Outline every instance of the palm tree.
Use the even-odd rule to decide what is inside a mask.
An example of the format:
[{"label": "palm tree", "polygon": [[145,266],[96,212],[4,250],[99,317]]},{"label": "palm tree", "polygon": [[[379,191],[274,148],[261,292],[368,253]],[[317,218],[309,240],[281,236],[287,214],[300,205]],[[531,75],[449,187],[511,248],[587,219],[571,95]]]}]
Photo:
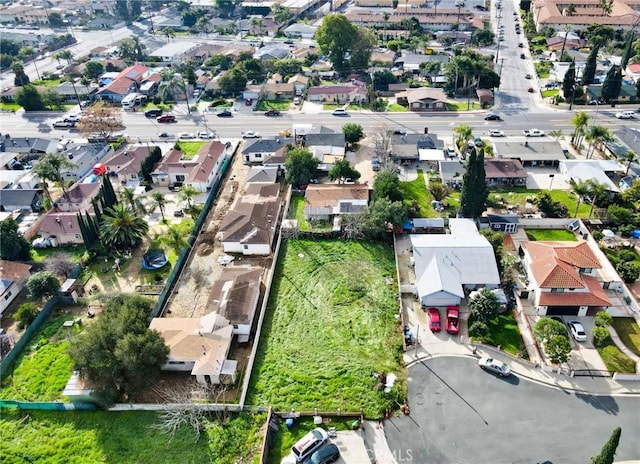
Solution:
[{"label": "palm tree", "polygon": [[589,187],[587,183],[583,181],[576,182],[572,180],[570,183],[573,191],[577,197],[576,204],[576,208],[574,213],[574,217],[577,217],[579,208],[582,201],[583,196],[589,192]]},{"label": "palm tree", "polygon": [[599,2],[599,6],[601,7],[603,15],[605,16],[609,16],[612,12],[613,0],[600,0]]},{"label": "palm tree", "polygon": [[549,136],[553,137],[554,138],[556,142],[563,136],[562,130],[553,130],[549,132]]},{"label": "palm tree", "polygon": [[175,227],[170,227],[167,231],[162,238],[165,244],[179,253],[188,243],[184,236],[181,230]]},{"label": "palm tree", "polygon": [[200,192],[191,185],[183,185],[180,189],[178,193],[178,197],[183,201],[187,201],[187,208],[191,209],[192,203],[191,205],[192,198]]},{"label": "palm tree", "polygon": [[[454,142],[459,149],[462,153],[466,153],[467,147],[467,141],[473,137],[472,129],[470,126],[463,124],[455,126],[453,131],[455,135]],[[462,148],[460,145],[462,141]]]},{"label": "palm tree", "polygon": [[127,204],[135,211],[143,215],[147,213],[146,209],[140,198],[136,198],[135,195],[134,189],[128,187],[124,187],[119,193],[120,196],[120,200]]},{"label": "palm tree", "polygon": [[250,20],[251,27],[253,32],[255,27],[258,27],[258,36],[262,35],[262,30],[261,30],[264,24],[264,19],[260,17],[252,17]]},{"label": "palm tree", "polygon": [[59,56],[58,60],[62,59],[66,60],[69,66],[72,64],[72,59],[73,61],[74,56],[71,50],[65,49],[55,54]]},{"label": "palm tree", "polygon": [[625,176],[628,176],[629,171],[632,163],[637,161],[638,160],[638,156],[637,155],[633,150],[629,150],[626,155],[627,165]]},{"label": "palm tree", "polygon": [[175,37],[176,35],[175,30],[170,27],[162,27],[160,31],[162,35],[163,35],[168,39],[166,40],[170,41],[170,39]]},{"label": "palm tree", "polygon": [[451,193],[451,189],[446,185],[439,182],[429,182],[429,190],[435,201],[443,202]]},{"label": "palm tree", "polygon": [[574,13],[575,15],[576,8],[574,4],[572,2],[565,10],[566,16],[572,16]]},{"label": "palm tree", "polygon": [[574,146],[579,147],[581,142],[581,137],[582,137],[590,119],[590,116],[584,111],[579,111],[572,117],[571,122],[575,128],[571,140]]},{"label": "palm tree", "polygon": [[106,209],[103,214],[103,221],[100,227],[100,233],[103,244],[107,247],[122,251],[133,248],[139,245],[148,232],[149,228],[148,224],[142,217],[138,216],[132,208],[127,205],[117,204]]},{"label": "palm tree", "polygon": [[386,40],[388,32],[388,21],[390,17],[390,13],[385,11],[386,12],[383,12],[384,29],[383,44],[385,40]]},{"label": "palm tree", "polygon": [[614,139],[613,135],[609,129],[603,126],[596,125],[588,128],[586,135],[586,140],[590,143],[587,152],[587,159],[590,159],[596,149],[601,150],[604,144],[613,141]]},{"label": "palm tree", "polygon": [[32,172],[38,176],[43,181],[42,183],[47,196],[51,200],[50,192],[48,190],[46,181],[50,181],[55,184],[58,183],[61,187],[63,191],[63,194],[66,194],[66,190],[62,176],[62,172],[66,169],[73,168],[74,164],[70,162],[64,154],[50,153],[42,157],[33,167]]},{"label": "palm tree", "polygon": [[156,208],[159,208],[162,218],[163,223],[166,221],[165,216],[165,207],[168,202],[163,193],[157,191],[152,193],[151,197],[153,202],[152,205],[152,211],[155,211]]},{"label": "palm tree", "polygon": [[168,69],[162,73],[162,80],[158,87],[158,92],[163,102],[167,100],[170,96],[173,100],[177,100],[177,96],[183,93],[186,93],[186,85],[182,76]]},{"label": "palm tree", "polygon": [[144,53],[146,49],[146,45],[140,41],[140,37],[134,35],[131,39],[133,51],[135,55],[137,61],[141,61],[144,57]]}]

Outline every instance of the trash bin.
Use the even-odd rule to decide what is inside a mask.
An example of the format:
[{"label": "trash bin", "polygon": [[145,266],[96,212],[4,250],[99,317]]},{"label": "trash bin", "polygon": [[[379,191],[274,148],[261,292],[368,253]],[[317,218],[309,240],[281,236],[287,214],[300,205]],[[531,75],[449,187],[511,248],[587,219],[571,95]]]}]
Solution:
[{"label": "trash bin", "polygon": [[424,134],[428,134],[429,132],[429,131],[428,127],[424,127]]},{"label": "trash bin", "polygon": [[293,418],[287,418],[285,421],[285,423],[288,429],[291,429],[293,426]]}]

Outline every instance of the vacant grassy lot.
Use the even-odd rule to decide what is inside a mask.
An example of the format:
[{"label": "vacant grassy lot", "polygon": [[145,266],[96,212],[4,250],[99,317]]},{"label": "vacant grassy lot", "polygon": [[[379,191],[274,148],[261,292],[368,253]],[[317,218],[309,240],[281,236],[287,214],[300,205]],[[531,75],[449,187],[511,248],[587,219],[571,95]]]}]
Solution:
[{"label": "vacant grassy lot", "polygon": [[422,170],[417,171],[418,176],[415,180],[407,182],[400,182],[400,187],[403,196],[403,200],[408,201],[416,201],[417,205],[417,211],[414,217],[428,218],[431,217],[439,217],[439,215],[430,204],[433,198],[431,194],[428,190],[425,183],[424,174]]},{"label": "vacant grassy lot", "polygon": [[268,101],[260,100],[256,107],[256,111],[266,111],[272,109],[276,110],[285,111],[289,109],[293,101]]},{"label": "vacant grassy lot", "polygon": [[[519,355],[528,360],[528,355],[522,338],[512,312],[508,311],[491,320],[488,324],[489,330],[488,335],[480,339],[481,342],[494,346],[501,346],[502,351],[515,355]],[[473,322],[473,316],[469,321],[470,326]]]},{"label": "vacant grassy lot", "polygon": [[460,100],[461,101],[447,101],[447,109],[450,111],[456,111],[460,112],[461,111],[478,110],[482,108],[479,102],[475,102],[473,101],[469,102]]},{"label": "vacant grassy lot", "polygon": [[528,229],[526,232],[528,239],[534,241],[577,241],[575,235],[571,232],[567,230],[563,229]]},{"label": "vacant grassy lot", "polygon": [[623,318],[615,317],[613,319],[612,326],[616,331],[620,338],[627,348],[640,357],[640,326],[636,323],[634,318],[628,317]]},{"label": "vacant grassy lot", "polygon": [[227,464],[233,462],[258,463],[257,454],[262,443],[260,428],[266,419],[266,415],[244,415],[230,418],[223,427],[216,421],[209,422],[199,440],[195,442],[192,432],[184,428],[179,429],[172,440],[153,427],[159,420],[155,412],[73,412],[13,411],[3,410],[0,419],[0,454],[3,464],[42,463],[110,463],[125,464],[202,463]]},{"label": "vacant grassy lot", "polygon": [[31,343],[16,360],[12,374],[8,375],[2,382],[0,390],[0,398],[24,401],[47,401],[62,400],[61,393],[71,375],[73,363],[67,352],[70,338],[82,331],[82,326],[75,324],[71,327],[62,327],[65,321],[74,319],[77,315],[65,307],[54,310],[49,320],[33,338]]},{"label": "vacant grassy lot", "polygon": [[387,106],[387,110],[385,111],[392,112],[407,112],[408,110],[407,108],[403,106],[396,103],[392,103]]},{"label": "vacant grassy lot", "polygon": [[621,373],[635,373],[636,369],[635,362],[627,356],[608,338],[606,345],[601,347],[597,347],[597,350],[600,356],[610,373],[618,372]]},{"label": "vacant grassy lot", "polygon": [[31,258],[34,262],[41,263],[45,262],[47,258],[53,254],[62,253],[69,254],[74,262],[79,262],[85,253],[87,249],[82,245],[77,245],[73,246],[64,246],[41,249],[42,248],[31,248]]},{"label": "vacant grassy lot", "polygon": [[332,230],[332,225],[327,221],[307,221],[304,216],[305,198],[303,194],[297,193],[292,194],[288,217],[293,218],[298,220],[298,226],[300,231],[307,232],[327,232]]},{"label": "vacant grassy lot", "polygon": [[[404,374],[400,367],[401,335],[398,321],[394,316],[398,310],[393,251],[387,244],[325,240],[289,240],[283,244],[251,381],[249,403],[256,405],[271,405],[279,411],[292,409],[310,411],[317,407],[320,411],[364,411],[367,417],[379,417],[386,407],[396,407],[395,401],[404,398],[403,381]],[[390,394],[378,393],[373,375],[377,371],[392,372],[401,377]]]}]

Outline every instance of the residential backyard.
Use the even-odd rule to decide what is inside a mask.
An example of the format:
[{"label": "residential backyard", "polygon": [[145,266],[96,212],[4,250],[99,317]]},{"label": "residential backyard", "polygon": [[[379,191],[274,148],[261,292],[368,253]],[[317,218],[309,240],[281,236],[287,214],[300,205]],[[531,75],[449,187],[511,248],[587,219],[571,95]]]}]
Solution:
[{"label": "residential backyard", "polygon": [[417,173],[418,176],[415,180],[406,182],[400,182],[400,187],[404,201],[409,202],[415,202],[416,208],[416,213],[412,216],[422,218],[439,217],[439,215],[431,205],[432,196],[425,184],[424,172],[418,168]]},{"label": "residential backyard", "polygon": [[266,414],[232,416],[223,423],[213,418],[206,423],[200,439],[196,441],[192,429],[180,427],[172,438],[161,433],[156,427],[160,419],[156,413],[143,411],[127,412],[64,412],[3,410],[0,419],[0,454],[3,464],[21,464],[26,462],[93,463],[103,462],[123,464],[152,463],[156,464],[199,463],[227,464],[231,462],[257,463],[263,437],[261,429],[266,419]]},{"label": "residential backyard", "polygon": [[577,241],[576,236],[571,232],[567,230],[563,229],[527,229],[526,232],[527,238],[532,241],[570,241],[574,242]]},{"label": "residential backyard", "polygon": [[[249,405],[272,405],[276,411],[313,411],[315,407],[320,411],[364,412],[367,417],[381,417],[385,408],[393,408],[404,399],[404,372],[401,366],[402,342],[399,320],[393,250],[389,245],[366,242],[326,240],[290,240],[283,242],[250,384]],[[390,394],[377,391],[376,372],[393,373],[400,377]]]},{"label": "residential backyard", "polygon": [[305,200],[304,194],[297,193],[293,193],[291,197],[289,212],[287,217],[298,221],[298,227],[301,232],[328,232],[332,230],[331,224],[327,221],[307,221],[304,216]]}]

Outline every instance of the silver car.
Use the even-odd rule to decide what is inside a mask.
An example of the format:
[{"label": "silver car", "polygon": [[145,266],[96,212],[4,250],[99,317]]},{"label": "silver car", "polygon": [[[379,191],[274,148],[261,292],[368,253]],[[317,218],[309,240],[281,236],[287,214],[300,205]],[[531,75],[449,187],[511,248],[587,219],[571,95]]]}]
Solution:
[{"label": "silver car", "polygon": [[587,336],[584,328],[580,322],[575,320],[572,320],[567,322],[568,329],[574,339],[579,342],[583,342],[587,340]]},{"label": "silver car", "polygon": [[509,376],[511,372],[509,366],[505,363],[501,361],[488,357],[482,357],[478,362],[481,369],[490,371],[503,377]]}]

